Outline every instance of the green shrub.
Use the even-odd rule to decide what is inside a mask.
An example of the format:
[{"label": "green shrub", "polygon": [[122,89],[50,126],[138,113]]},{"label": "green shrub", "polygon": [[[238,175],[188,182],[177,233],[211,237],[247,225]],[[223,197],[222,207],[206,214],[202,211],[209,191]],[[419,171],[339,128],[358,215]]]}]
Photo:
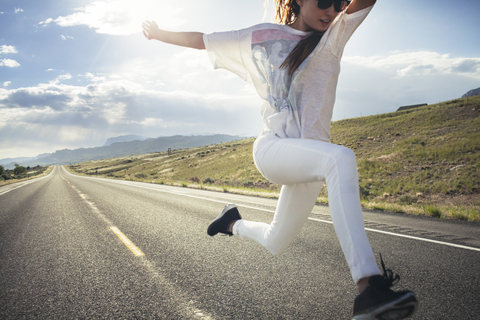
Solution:
[{"label": "green shrub", "polygon": [[367,186],[359,185],[360,197],[364,200],[368,200],[370,195],[370,191]]},{"label": "green shrub", "polygon": [[400,203],[403,204],[410,205],[414,203],[417,203],[418,199],[417,198],[412,196],[408,194],[406,194],[399,197],[399,199]]},{"label": "green shrub", "polygon": [[440,209],[433,205],[426,205],[424,211],[425,209],[425,214],[430,215],[434,217],[440,218],[442,215]]},{"label": "green shrub", "polygon": [[207,178],[203,181],[203,183],[208,184],[212,184],[216,181],[214,180],[209,177]]},{"label": "green shrub", "polygon": [[193,176],[189,178],[189,180],[196,183],[200,183],[200,178],[199,180],[198,176]]},{"label": "green shrub", "polygon": [[13,172],[15,176],[24,174],[25,172],[26,174],[27,169],[24,167],[17,164],[15,164],[15,168],[14,168]]},{"label": "green shrub", "polygon": [[462,220],[468,220],[468,216],[463,213],[464,212],[459,212],[456,210],[451,210],[449,213],[453,219]]},{"label": "green shrub", "polygon": [[252,181],[244,181],[243,184],[244,187],[250,187],[254,185],[254,182]]}]

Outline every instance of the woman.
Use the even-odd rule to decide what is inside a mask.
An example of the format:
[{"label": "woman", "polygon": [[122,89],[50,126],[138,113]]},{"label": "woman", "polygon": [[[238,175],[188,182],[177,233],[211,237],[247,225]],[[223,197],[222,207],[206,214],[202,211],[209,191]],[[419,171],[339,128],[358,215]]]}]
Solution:
[{"label": "woman", "polygon": [[226,206],[221,213],[209,226],[207,232],[211,236],[222,233],[256,241],[274,254],[283,253],[302,227],[312,210],[325,180],[328,189],[330,210],[335,229],[354,280],[360,293],[354,301],[354,319],[402,319],[412,315],[417,307],[415,295],[409,291],[394,292],[390,288],[399,277],[384,268],[384,276],[380,273],[365,232],[360,202],[355,154],[349,149],[330,143],[329,131],[342,53],[347,41],[371,10],[377,0],[355,0],[351,1],[331,0],[275,0],[276,19],[280,24],[265,23],[236,31],[215,33],[207,35],[195,32],[184,32],[176,33],[159,30],[155,22],[145,22],[143,26],[145,37],[177,45],[207,50],[214,67],[230,70],[255,86],[258,93],[265,101],[261,111],[265,126],[263,131],[254,143],[254,162],[261,173],[271,182],[282,185],[280,196],[273,220],[270,224],[243,220],[234,204]]}]

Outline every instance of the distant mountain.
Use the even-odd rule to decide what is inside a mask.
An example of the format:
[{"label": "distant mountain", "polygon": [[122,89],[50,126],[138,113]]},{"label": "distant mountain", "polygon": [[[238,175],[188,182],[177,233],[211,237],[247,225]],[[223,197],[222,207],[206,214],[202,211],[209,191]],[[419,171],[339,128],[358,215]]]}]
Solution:
[{"label": "distant mountain", "polygon": [[15,164],[20,164],[22,165],[27,162],[32,162],[38,159],[40,159],[48,156],[52,154],[50,153],[43,153],[45,154],[41,154],[36,157],[28,157],[8,158],[0,159],[0,165],[4,166],[5,169],[13,169],[15,166]]},{"label": "distant mountain", "polygon": [[476,96],[480,95],[480,88],[476,88],[478,89],[473,89],[469,91],[461,97],[464,98],[469,97]]},{"label": "distant mountain", "polygon": [[43,158],[51,155],[51,153],[44,153],[39,155],[35,158],[38,159]]},{"label": "distant mountain", "polygon": [[243,137],[217,134],[206,136],[181,136],[179,135],[167,137],[161,137],[154,139],[150,138],[143,141],[137,140],[126,142],[116,142],[106,146],[91,148],[82,148],[71,150],[69,149],[59,150],[47,156],[26,161],[18,164],[25,166],[64,164],[71,164],[94,160],[111,158],[164,151],[167,151],[170,147],[172,150],[196,147],[232,141],[241,139]]},{"label": "distant mountain", "polygon": [[7,165],[15,163],[19,163],[27,161],[34,159],[36,158],[32,157],[19,157],[17,158],[8,158],[0,159],[0,165]]},{"label": "distant mountain", "polygon": [[108,146],[114,143],[123,142],[128,142],[137,140],[142,141],[143,141],[149,138],[141,136],[135,135],[123,135],[125,136],[121,136],[109,138],[103,146]]}]

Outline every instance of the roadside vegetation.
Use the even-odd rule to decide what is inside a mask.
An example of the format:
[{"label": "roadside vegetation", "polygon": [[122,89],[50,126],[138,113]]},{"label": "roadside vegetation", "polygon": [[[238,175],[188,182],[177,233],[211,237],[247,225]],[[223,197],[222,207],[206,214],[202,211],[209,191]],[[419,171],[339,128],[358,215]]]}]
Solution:
[{"label": "roadside vegetation", "polygon": [[[404,111],[332,122],[332,143],[343,145],[352,149],[357,157],[360,190],[363,208],[421,215],[427,215],[445,219],[480,220],[480,96],[449,101]],[[253,163],[252,152],[254,138],[203,147],[93,161],[67,166],[73,173],[172,185],[270,197],[277,197],[280,187],[269,182],[260,174]],[[328,195],[325,186],[318,198],[319,203],[328,203]]]},{"label": "roadside vegetation", "polygon": [[53,167],[45,166],[26,167],[16,164],[14,169],[6,169],[0,165],[0,186],[16,182],[38,177],[47,174],[51,171]]}]

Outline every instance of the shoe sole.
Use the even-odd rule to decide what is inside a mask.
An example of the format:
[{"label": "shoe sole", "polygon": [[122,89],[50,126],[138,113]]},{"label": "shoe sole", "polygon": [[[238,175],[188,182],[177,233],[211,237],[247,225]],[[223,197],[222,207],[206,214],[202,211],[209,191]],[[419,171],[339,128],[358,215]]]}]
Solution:
[{"label": "shoe sole", "polygon": [[387,304],[376,307],[367,314],[363,314],[354,316],[351,320],[395,320],[404,319],[414,314],[418,307],[418,302],[415,296],[411,291],[400,298],[394,301]]}]

